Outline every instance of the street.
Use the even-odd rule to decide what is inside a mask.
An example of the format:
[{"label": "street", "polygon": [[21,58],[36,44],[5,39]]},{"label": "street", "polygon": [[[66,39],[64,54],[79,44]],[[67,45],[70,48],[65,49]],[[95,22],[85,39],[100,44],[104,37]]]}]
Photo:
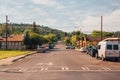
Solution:
[{"label": "street", "polygon": [[73,50],[65,49],[65,46],[62,44],[58,43],[55,48],[55,49],[48,51],[45,53],[39,53],[31,55],[14,63],[13,64],[8,66],[4,65],[5,66],[0,66],[0,80],[120,80],[120,62],[104,61],[98,60],[84,53],[80,53],[79,51]]}]

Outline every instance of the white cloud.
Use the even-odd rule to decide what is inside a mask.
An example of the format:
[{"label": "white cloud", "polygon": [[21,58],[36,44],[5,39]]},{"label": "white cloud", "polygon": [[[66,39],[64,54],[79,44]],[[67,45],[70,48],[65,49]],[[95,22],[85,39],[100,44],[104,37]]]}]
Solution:
[{"label": "white cloud", "polygon": [[55,0],[31,0],[36,4],[41,4],[47,6],[53,7],[60,10],[64,9],[66,7],[64,5],[58,4],[60,3]]},{"label": "white cloud", "polygon": [[[103,16],[103,30],[106,31],[118,31],[119,30],[120,32],[120,10],[116,10],[111,13]],[[82,21],[84,22],[82,22],[85,27],[82,27],[82,28],[83,31],[87,31],[100,30],[100,25],[101,27],[100,22],[101,24],[100,20],[101,22],[100,16],[98,17],[99,16],[95,17],[91,16],[87,16],[85,20]]]},{"label": "white cloud", "polygon": [[52,6],[57,4],[56,0],[32,0],[33,2],[37,4],[41,4],[49,6]]},{"label": "white cloud", "polygon": [[[56,25],[57,20],[55,19],[47,18],[49,19],[45,19],[44,22],[44,24],[50,26],[51,26],[51,27]],[[49,24],[50,25],[48,25],[48,24]]]}]

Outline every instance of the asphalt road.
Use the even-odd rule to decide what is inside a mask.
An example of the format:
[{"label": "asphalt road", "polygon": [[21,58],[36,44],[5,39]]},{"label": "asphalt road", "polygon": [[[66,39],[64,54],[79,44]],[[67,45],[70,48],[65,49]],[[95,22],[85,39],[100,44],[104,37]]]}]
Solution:
[{"label": "asphalt road", "polygon": [[0,66],[0,80],[120,80],[120,62],[116,62],[106,61],[104,62],[100,60],[97,60],[84,53],[81,53],[77,51],[73,50],[66,50],[64,45],[60,44],[56,45],[55,49],[52,50],[47,52],[48,53],[38,53],[27,57],[16,62],[9,66]]}]

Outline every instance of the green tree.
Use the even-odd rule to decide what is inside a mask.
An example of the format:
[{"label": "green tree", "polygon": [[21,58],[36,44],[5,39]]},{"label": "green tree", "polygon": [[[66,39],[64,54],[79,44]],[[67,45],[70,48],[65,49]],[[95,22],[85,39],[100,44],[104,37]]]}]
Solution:
[{"label": "green tree", "polygon": [[49,33],[51,34],[45,35],[45,38],[51,43],[58,41],[57,40],[57,38],[55,34]]},{"label": "green tree", "polygon": [[24,45],[26,45],[27,50],[32,44],[30,37],[29,32],[27,31],[24,36],[24,40],[23,41]]}]

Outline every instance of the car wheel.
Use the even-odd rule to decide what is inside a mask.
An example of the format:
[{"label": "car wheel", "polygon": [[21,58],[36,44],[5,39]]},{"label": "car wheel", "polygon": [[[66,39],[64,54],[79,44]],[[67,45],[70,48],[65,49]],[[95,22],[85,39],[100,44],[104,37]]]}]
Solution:
[{"label": "car wheel", "polygon": [[116,59],[113,61],[117,62],[120,60]]},{"label": "car wheel", "polygon": [[98,58],[98,54],[96,52],[95,57],[97,60]]}]

